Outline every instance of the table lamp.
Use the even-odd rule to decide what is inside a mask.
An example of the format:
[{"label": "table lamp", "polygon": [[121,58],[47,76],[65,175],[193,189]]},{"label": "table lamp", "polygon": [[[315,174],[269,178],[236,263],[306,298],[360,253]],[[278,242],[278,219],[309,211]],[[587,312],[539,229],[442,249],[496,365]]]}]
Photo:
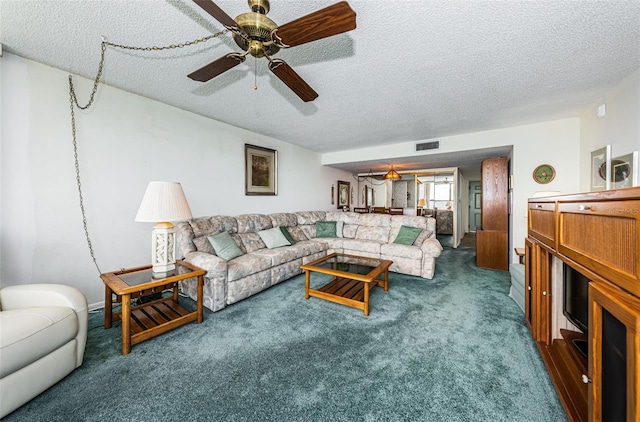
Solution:
[{"label": "table lamp", "polygon": [[424,214],[424,208],[426,204],[426,202],[425,198],[420,198],[417,205],[421,210],[420,214],[419,215],[423,216]]},{"label": "table lamp", "polygon": [[192,214],[180,183],[176,182],[168,182],[152,181],[148,185],[135,219],[138,222],[155,222],[152,233],[152,270],[154,274],[161,275],[175,270],[175,226],[170,222],[192,218]]}]

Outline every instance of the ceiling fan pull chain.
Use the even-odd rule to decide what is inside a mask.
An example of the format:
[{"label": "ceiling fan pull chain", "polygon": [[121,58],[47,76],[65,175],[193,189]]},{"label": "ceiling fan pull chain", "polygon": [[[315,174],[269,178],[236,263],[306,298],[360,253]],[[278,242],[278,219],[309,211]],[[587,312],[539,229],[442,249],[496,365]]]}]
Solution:
[{"label": "ceiling fan pull chain", "polygon": [[256,90],[258,89],[257,82],[257,57],[254,56],[254,90]]}]

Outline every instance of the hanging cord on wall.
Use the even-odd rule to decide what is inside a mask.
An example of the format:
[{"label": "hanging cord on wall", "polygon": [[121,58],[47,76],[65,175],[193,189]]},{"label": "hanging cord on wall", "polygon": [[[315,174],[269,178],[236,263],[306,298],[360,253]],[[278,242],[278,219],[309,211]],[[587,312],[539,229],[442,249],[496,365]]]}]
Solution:
[{"label": "hanging cord on wall", "polygon": [[87,243],[92,260],[99,274],[103,274],[97,263],[89,233],[82,192],[82,188],[77,146],[77,140],[75,116],[75,106],[82,110],[86,110],[93,104],[103,70],[105,58],[105,54],[107,46],[128,50],[145,51],[158,51],[185,47],[201,43],[224,34],[229,30],[224,30],[214,34],[191,41],[178,44],[173,44],[166,46],[139,47],[122,45],[109,42],[103,38],[101,42],[101,57],[96,76],[94,80],[92,92],[86,105],[81,106],[78,102],[71,75],[68,76],[69,86],[71,120],[73,151],[77,187],[79,199],[79,204],[82,217],[84,231]]}]

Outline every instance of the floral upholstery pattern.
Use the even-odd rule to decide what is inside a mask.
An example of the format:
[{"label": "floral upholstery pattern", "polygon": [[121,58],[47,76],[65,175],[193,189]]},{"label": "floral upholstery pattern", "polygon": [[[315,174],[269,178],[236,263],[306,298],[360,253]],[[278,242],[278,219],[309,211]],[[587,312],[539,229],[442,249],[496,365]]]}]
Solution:
[{"label": "floral upholstery pattern", "polygon": [[357,228],[355,239],[364,240],[368,240],[387,243],[389,240],[390,227],[371,226],[361,225]]},{"label": "floral upholstery pattern", "polygon": [[195,244],[197,252],[198,251],[208,253],[214,255],[216,255],[215,251],[212,246],[210,241],[208,240],[207,236],[201,236],[203,237],[198,237],[193,239],[193,243]]},{"label": "floral upholstery pattern", "polygon": [[241,279],[242,278],[271,268],[272,266],[270,258],[262,255],[250,254],[246,254],[233,259],[227,262],[228,267],[227,278],[229,282]]},{"label": "floral upholstery pattern", "polygon": [[296,213],[298,222],[298,225],[314,225],[318,221],[325,221],[326,212],[322,211],[302,211]]},{"label": "floral upholstery pattern", "polygon": [[266,246],[260,237],[257,233],[241,233],[237,235],[244,247],[245,253],[250,253],[262,249],[266,248]]},{"label": "floral upholstery pattern", "polygon": [[[297,213],[247,214],[236,216],[214,216],[197,218],[176,224],[176,244],[185,260],[207,271],[205,276],[203,304],[214,312],[301,273],[300,266],[323,257],[331,253],[344,253],[375,258],[393,260],[390,270],[432,279],[435,269],[435,258],[440,255],[442,248],[435,236],[435,219],[409,216],[331,211],[302,211]],[[227,231],[245,254],[227,261],[217,257],[206,236]],[[284,225],[296,241],[294,245],[268,249],[257,233],[262,230]],[[344,223],[342,237],[315,239],[315,224],[319,221],[340,221]],[[413,245],[402,245],[392,243],[402,225],[421,228],[421,232]],[[195,300],[197,292],[197,284],[195,278],[181,282],[181,290]]]},{"label": "floral upholstery pattern", "polygon": [[188,254],[197,250],[197,248],[194,242],[194,236],[193,232],[192,227],[189,222],[184,221],[176,224],[176,258],[184,258]]},{"label": "floral upholstery pattern", "polygon": [[237,225],[237,230],[239,234],[252,233],[256,233],[259,231],[274,227],[272,225],[271,219],[269,216],[258,214],[247,214],[245,215],[241,215],[236,217]]},{"label": "floral upholstery pattern", "polygon": [[299,242],[309,240],[302,228],[298,226],[292,226],[294,227],[289,227],[287,228],[290,234],[296,242]]},{"label": "floral upholstery pattern", "polygon": [[297,226],[298,222],[297,215],[293,213],[275,213],[268,215],[272,223],[272,227],[278,227],[283,226],[288,228],[292,227]]}]

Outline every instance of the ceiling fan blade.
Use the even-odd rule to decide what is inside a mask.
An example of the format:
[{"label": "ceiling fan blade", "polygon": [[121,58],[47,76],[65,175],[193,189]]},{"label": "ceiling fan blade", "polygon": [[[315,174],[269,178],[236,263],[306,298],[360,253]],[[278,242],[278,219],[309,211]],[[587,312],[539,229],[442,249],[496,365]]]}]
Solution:
[{"label": "ceiling fan blade", "polygon": [[281,80],[296,94],[305,102],[313,101],[318,95],[288,64],[280,59],[273,59],[269,64],[269,69]]},{"label": "ceiling fan blade", "polygon": [[356,28],[356,15],[347,2],[343,1],[290,22],[278,27],[274,34],[274,41],[283,46],[291,47],[328,37],[352,30]]},{"label": "ceiling fan blade", "polygon": [[205,82],[223,73],[239,64],[244,62],[246,56],[236,53],[230,53],[217,60],[189,74],[188,77],[197,81]]},{"label": "ceiling fan blade", "polygon": [[194,2],[207,12],[227,28],[237,31],[242,31],[236,22],[218,6],[214,2],[210,0],[194,0]]}]

